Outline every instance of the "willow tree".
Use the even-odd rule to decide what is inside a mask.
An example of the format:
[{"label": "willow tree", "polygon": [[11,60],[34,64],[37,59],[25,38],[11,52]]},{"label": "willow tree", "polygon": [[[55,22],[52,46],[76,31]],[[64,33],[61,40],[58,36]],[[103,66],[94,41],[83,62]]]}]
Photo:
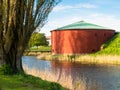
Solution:
[{"label": "willow tree", "polygon": [[22,71],[22,63],[21,59],[24,51],[32,34],[36,29],[36,28],[41,27],[43,26],[48,16],[48,15],[51,11],[54,6],[55,4],[56,6],[57,1],[53,0],[0,0],[0,63],[3,64],[7,65],[15,72]]}]

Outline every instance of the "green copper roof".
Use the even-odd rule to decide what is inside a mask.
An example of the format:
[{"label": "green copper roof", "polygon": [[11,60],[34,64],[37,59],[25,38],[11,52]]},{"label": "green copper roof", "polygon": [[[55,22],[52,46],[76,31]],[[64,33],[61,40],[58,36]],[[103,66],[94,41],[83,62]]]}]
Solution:
[{"label": "green copper roof", "polygon": [[55,30],[59,30],[72,29],[110,29],[108,28],[97,25],[89,23],[82,21],[81,21],[68,25],[62,27]]}]

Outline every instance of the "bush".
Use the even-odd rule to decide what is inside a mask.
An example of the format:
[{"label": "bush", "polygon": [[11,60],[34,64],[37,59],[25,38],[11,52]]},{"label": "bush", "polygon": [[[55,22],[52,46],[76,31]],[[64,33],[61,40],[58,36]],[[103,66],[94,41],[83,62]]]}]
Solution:
[{"label": "bush", "polygon": [[11,66],[6,65],[2,65],[0,68],[0,73],[5,75],[9,75],[14,74],[14,71],[9,67]]}]

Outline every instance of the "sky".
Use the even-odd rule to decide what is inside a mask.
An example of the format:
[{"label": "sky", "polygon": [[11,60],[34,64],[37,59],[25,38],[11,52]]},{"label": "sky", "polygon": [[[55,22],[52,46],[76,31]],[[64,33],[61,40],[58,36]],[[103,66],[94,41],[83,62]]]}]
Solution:
[{"label": "sky", "polygon": [[50,36],[51,35],[50,31],[69,24],[77,22],[83,20],[83,21],[95,24],[106,27],[112,29],[116,30],[116,31],[120,32],[120,0],[62,0],[59,4],[55,6],[51,12],[48,17],[47,23],[42,27],[40,31],[41,33],[45,33],[46,36]]}]

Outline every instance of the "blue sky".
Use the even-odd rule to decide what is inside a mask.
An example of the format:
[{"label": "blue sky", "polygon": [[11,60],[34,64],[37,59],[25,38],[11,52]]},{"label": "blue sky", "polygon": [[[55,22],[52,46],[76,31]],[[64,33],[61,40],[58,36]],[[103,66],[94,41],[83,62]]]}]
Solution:
[{"label": "blue sky", "polygon": [[46,36],[50,36],[50,31],[63,26],[79,21],[83,20],[87,22],[92,23],[106,27],[113,29],[115,29],[115,30],[120,32],[120,0],[62,0],[58,5],[54,7],[54,8],[50,14],[48,18],[48,21],[40,31],[41,33],[45,33]]}]

